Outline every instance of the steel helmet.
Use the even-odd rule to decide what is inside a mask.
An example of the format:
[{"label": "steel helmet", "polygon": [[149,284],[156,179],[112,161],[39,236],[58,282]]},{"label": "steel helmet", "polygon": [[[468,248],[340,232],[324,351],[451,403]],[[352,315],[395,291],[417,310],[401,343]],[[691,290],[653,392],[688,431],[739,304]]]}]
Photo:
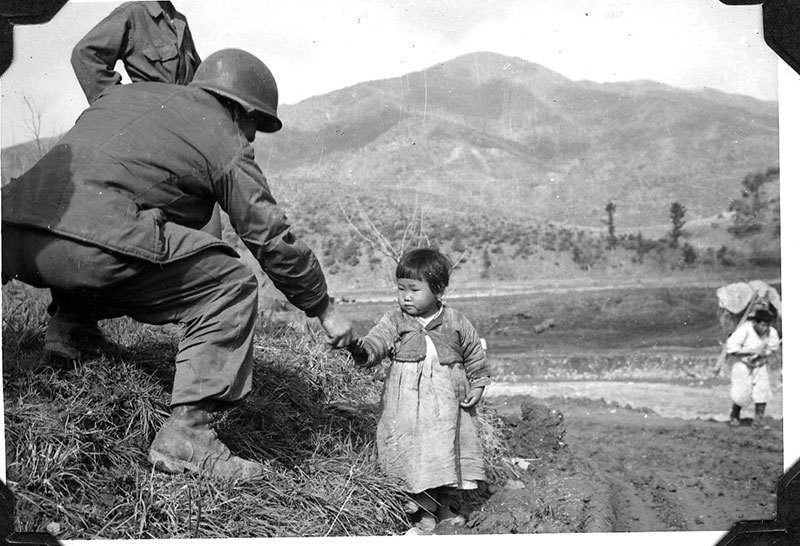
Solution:
[{"label": "steel helmet", "polygon": [[255,56],[243,50],[230,48],[214,52],[200,64],[189,86],[198,87],[233,100],[242,106],[249,114],[256,113],[257,131],[276,132],[283,126],[277,115],[278,93],[276,82],[268,67]]}]

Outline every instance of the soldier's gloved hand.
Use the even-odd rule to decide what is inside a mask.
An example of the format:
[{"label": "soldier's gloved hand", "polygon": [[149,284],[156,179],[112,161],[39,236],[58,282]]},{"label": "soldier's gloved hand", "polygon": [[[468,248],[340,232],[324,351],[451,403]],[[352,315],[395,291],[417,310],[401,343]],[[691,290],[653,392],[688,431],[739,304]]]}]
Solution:
[{"label": "soldier's gloved hand", "polygon": [[354,336],[352,325],[350,320],[343,316],[339,312],[331,302],[318,317],[329,338],[328,343],[334,348],[338,349],[345,348],[353,342]]},{"label": "soldier's gloved hand", "polygon": [[463,408],[469,408],[475,406],[481,400],[484,390],[484,386],[474,387],[470,389],[469,393],[466,397],[460,404]]}]

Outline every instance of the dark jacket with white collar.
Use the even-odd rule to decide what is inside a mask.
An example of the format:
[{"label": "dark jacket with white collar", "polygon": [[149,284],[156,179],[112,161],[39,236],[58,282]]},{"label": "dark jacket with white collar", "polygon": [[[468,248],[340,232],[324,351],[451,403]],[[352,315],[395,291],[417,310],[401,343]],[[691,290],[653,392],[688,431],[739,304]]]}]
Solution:
[{"label": "dark jacket with white collar", "polygon": [[473,325],[464,315],[448,306],[444,305],[441,313],[425,327],[415,318],[398,309],[387,312],[361,341],[361,345],[368,355],[367,365],[377,364],[385,357],[389,357],[396,363],[418,362],[425,359],[427,350],[426,335],[431,338],[436,349],[441,366],[462,363],[471,387],[486,386],[490,381],[490,374],[480,339]]}]

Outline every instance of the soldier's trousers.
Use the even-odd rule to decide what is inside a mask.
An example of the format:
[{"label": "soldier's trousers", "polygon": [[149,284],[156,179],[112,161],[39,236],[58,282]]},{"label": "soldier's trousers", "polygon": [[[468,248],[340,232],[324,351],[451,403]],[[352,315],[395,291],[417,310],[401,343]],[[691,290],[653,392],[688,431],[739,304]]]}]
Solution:
[{"label": "soldier's trousers", "polygon": [[251,390],[252,372],[252,344],[257,313],[258,285],[254,275],[242,262],[218,249],[207,249],[195,255],[170,264],[160,265],[109,252],[97,247],[86,245],[40,230],[2,223],[2,255],[3,281],[14,278],[36,287],[50,288],[53,298],[51,313],[73,321],[92,321],[126,315],[140,322],[159,325],[173,323],[183,325],[184,333],[178,348],[172,396],[172,405],[198,402],[202,400],[229,402],[240,400]]}]

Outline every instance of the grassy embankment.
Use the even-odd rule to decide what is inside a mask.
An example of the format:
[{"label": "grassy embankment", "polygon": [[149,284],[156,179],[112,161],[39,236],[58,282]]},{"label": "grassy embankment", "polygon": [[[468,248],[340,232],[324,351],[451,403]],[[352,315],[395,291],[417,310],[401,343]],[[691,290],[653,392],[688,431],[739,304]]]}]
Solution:
[{"label": "grassy embankment", "polygon": [[[321,333],[302,323],[278,323],[262,315],[255,344],[254,390],[244,405],[221,416],[216,426],[222,440],[236,453],[267,465],[266,477],[250,483],[227,482],[190,475],[173,476],[154,471],[145,455],[156,430],[167,417],[178,329],[150,327],[122,318],[101,323],[121,348],[117,355],[84,362],[69,370],[52,370],[42,361],[42,343],[46,319],[44,295],[12,283],[3,289],[3,369],[7,457],[7,483],[16,496],[17,531],[55,530],[59,539],[107,538],[112,539],[156,538],[358,535],[379,535],[403,532],[409,525],[401,507],[405,499],[397,484],[383,475],[377,465],[373,438],[378,409],[380,383],[355,368],[343,352],[332,352],[323,344]],[[501,457],[506,454],[499,417],[482,407],[487,461],[492,482],[503,480]]]}]

